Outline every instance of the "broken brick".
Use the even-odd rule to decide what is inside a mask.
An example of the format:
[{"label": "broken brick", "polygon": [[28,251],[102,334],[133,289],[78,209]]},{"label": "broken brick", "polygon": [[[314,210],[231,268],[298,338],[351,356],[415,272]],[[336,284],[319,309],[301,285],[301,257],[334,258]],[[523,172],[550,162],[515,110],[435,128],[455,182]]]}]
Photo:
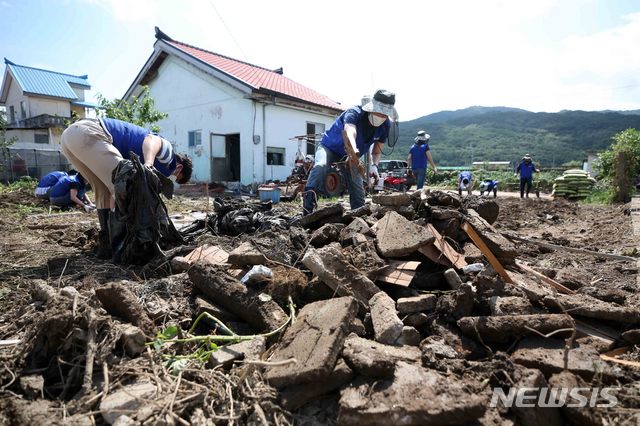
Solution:
[{"label": "broken brick", "polygon": [[397,314],[395,303],[386,293],[381,291],[377,293],[369,300],[369,304],[374,331],[376,341],[387,344],[394,344],[401,334],[404,326]]},{"label": "broken brick", "polygon": [[420,364],[422,353],[417,347],[411,346],[393,346],[380,343],[359,337],[354,334],[350,334],[345,342],[342,354],[344,358],[354,371],[363,376],[378,378],[389,378],[393,377],[396,364],[401,361],[416,364]]}]

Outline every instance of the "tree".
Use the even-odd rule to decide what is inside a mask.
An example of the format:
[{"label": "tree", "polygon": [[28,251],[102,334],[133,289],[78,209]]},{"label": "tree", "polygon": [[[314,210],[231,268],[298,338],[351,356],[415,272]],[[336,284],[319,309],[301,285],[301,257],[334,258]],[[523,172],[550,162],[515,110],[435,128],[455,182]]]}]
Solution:
[{"label": "tree", "polygon": [[0,110],[0,148],[4,148],[9,146],[13,144],[18,138],[14,137],[7,139],[6,136],[6,130],[7,120],[5,111]]},{"label": "tree", "polygon": [[636,179],[640,174],[640,131],[633,129],[628,129],[614,135],[613,139],[614,143],[605,151],[600,154],[599,159],[598,170],[601,176],[613,183],[616,194],[617,201],[627,201],[632,190]]},{"label": "tree", "polygon": [[99,115],[105,117],[117,119],[138,125],[144,127],[149,127],[152,132],[159,132],[160,128],[156,123],[169,115],[159,111],[155,108],[155,104],[148,86],[144,86],[141,95],[137,97],[132,97],[131,101],[127,102],[121,99],[108,100],[100,94],[96,95],[100,105],[99,110]]}]

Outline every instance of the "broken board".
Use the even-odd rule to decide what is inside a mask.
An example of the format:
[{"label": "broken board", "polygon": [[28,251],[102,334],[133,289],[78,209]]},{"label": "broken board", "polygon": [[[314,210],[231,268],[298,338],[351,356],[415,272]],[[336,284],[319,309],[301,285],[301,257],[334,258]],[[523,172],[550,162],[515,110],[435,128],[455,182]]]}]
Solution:
[{"label": "broken board", "polygon": [[413,261],[404,262],[398,261],[390,264],[383,274],[376,278],[378,280],[390,284],[404,287],[408,287],[415,275],[415,272],[421,262]]},{"label": "broken board", "polygon": [[[207,244],[198,247],[188,254],[185,259],[190,265],[198,261],[202,261],[208,264],[217,265],[226,265],[229,257],[229,253],[220,247]],[[245,269],[229,269],[227,272],[231,275],[236,278],[243,276],[246,272]]]},{"label": "broken board", "polygon": [[468,222],[462,223],[462,228],[480,250],[487,259],[496,272],[500,275],[504,282],[509,283],[513,283],[513,281],[505,269],[482,239]]},{"label": "broken board", "polygon": [[[435,237],[435,242],[431,245],[427,245],[420,248],[418,251],[434,262],[442,264],[446,266],[452,266],[458,269],[460,269],[467,265],[463,255],[455,251],[435,228],[432,224],[427,224],[426,227]],[[443,262],[442,255],[449,262],[447,263]]]}]

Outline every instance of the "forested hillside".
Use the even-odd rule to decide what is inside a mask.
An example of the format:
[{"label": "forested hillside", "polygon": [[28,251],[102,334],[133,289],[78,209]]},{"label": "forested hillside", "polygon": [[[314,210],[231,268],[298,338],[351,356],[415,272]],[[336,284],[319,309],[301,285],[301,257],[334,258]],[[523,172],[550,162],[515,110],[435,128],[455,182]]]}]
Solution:
[{"label": "forested hillside", "polygon": [[547,167],[558,166],[571,161],[581,161],[586,158],[586,151],[592,150],[597,151],[604,149],[611,144],[611,138],[615,133],[630,128],[640,129],[640,115],[637,111],[605,112],[563,111],[556,113],[535,113],[519,109],[502,107],[471,107],[460,110],[439,112],[413,120],[400,123],[400,135],[397,144],[390,157],[395,158],[405,158],[418,130],[424,130],[431,135],[430,145],[434,159],[438,165],[467,165],[474,161],[517,161],[526,153],[530,153],[536,162]]}]

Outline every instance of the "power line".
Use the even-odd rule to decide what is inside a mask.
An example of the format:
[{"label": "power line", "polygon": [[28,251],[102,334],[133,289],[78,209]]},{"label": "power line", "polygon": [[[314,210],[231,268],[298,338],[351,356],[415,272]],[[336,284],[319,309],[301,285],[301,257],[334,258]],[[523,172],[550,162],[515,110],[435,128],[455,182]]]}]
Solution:
[{"label": "power line", "polygon": [[213,0],[209,0],[209,3],[214,10],[220,20],[224,26],[229,35],[243,56],[245,60],[245,61],[249,62],[247,56],[236,39],[219,12],[215,6],[213,2]]}]

